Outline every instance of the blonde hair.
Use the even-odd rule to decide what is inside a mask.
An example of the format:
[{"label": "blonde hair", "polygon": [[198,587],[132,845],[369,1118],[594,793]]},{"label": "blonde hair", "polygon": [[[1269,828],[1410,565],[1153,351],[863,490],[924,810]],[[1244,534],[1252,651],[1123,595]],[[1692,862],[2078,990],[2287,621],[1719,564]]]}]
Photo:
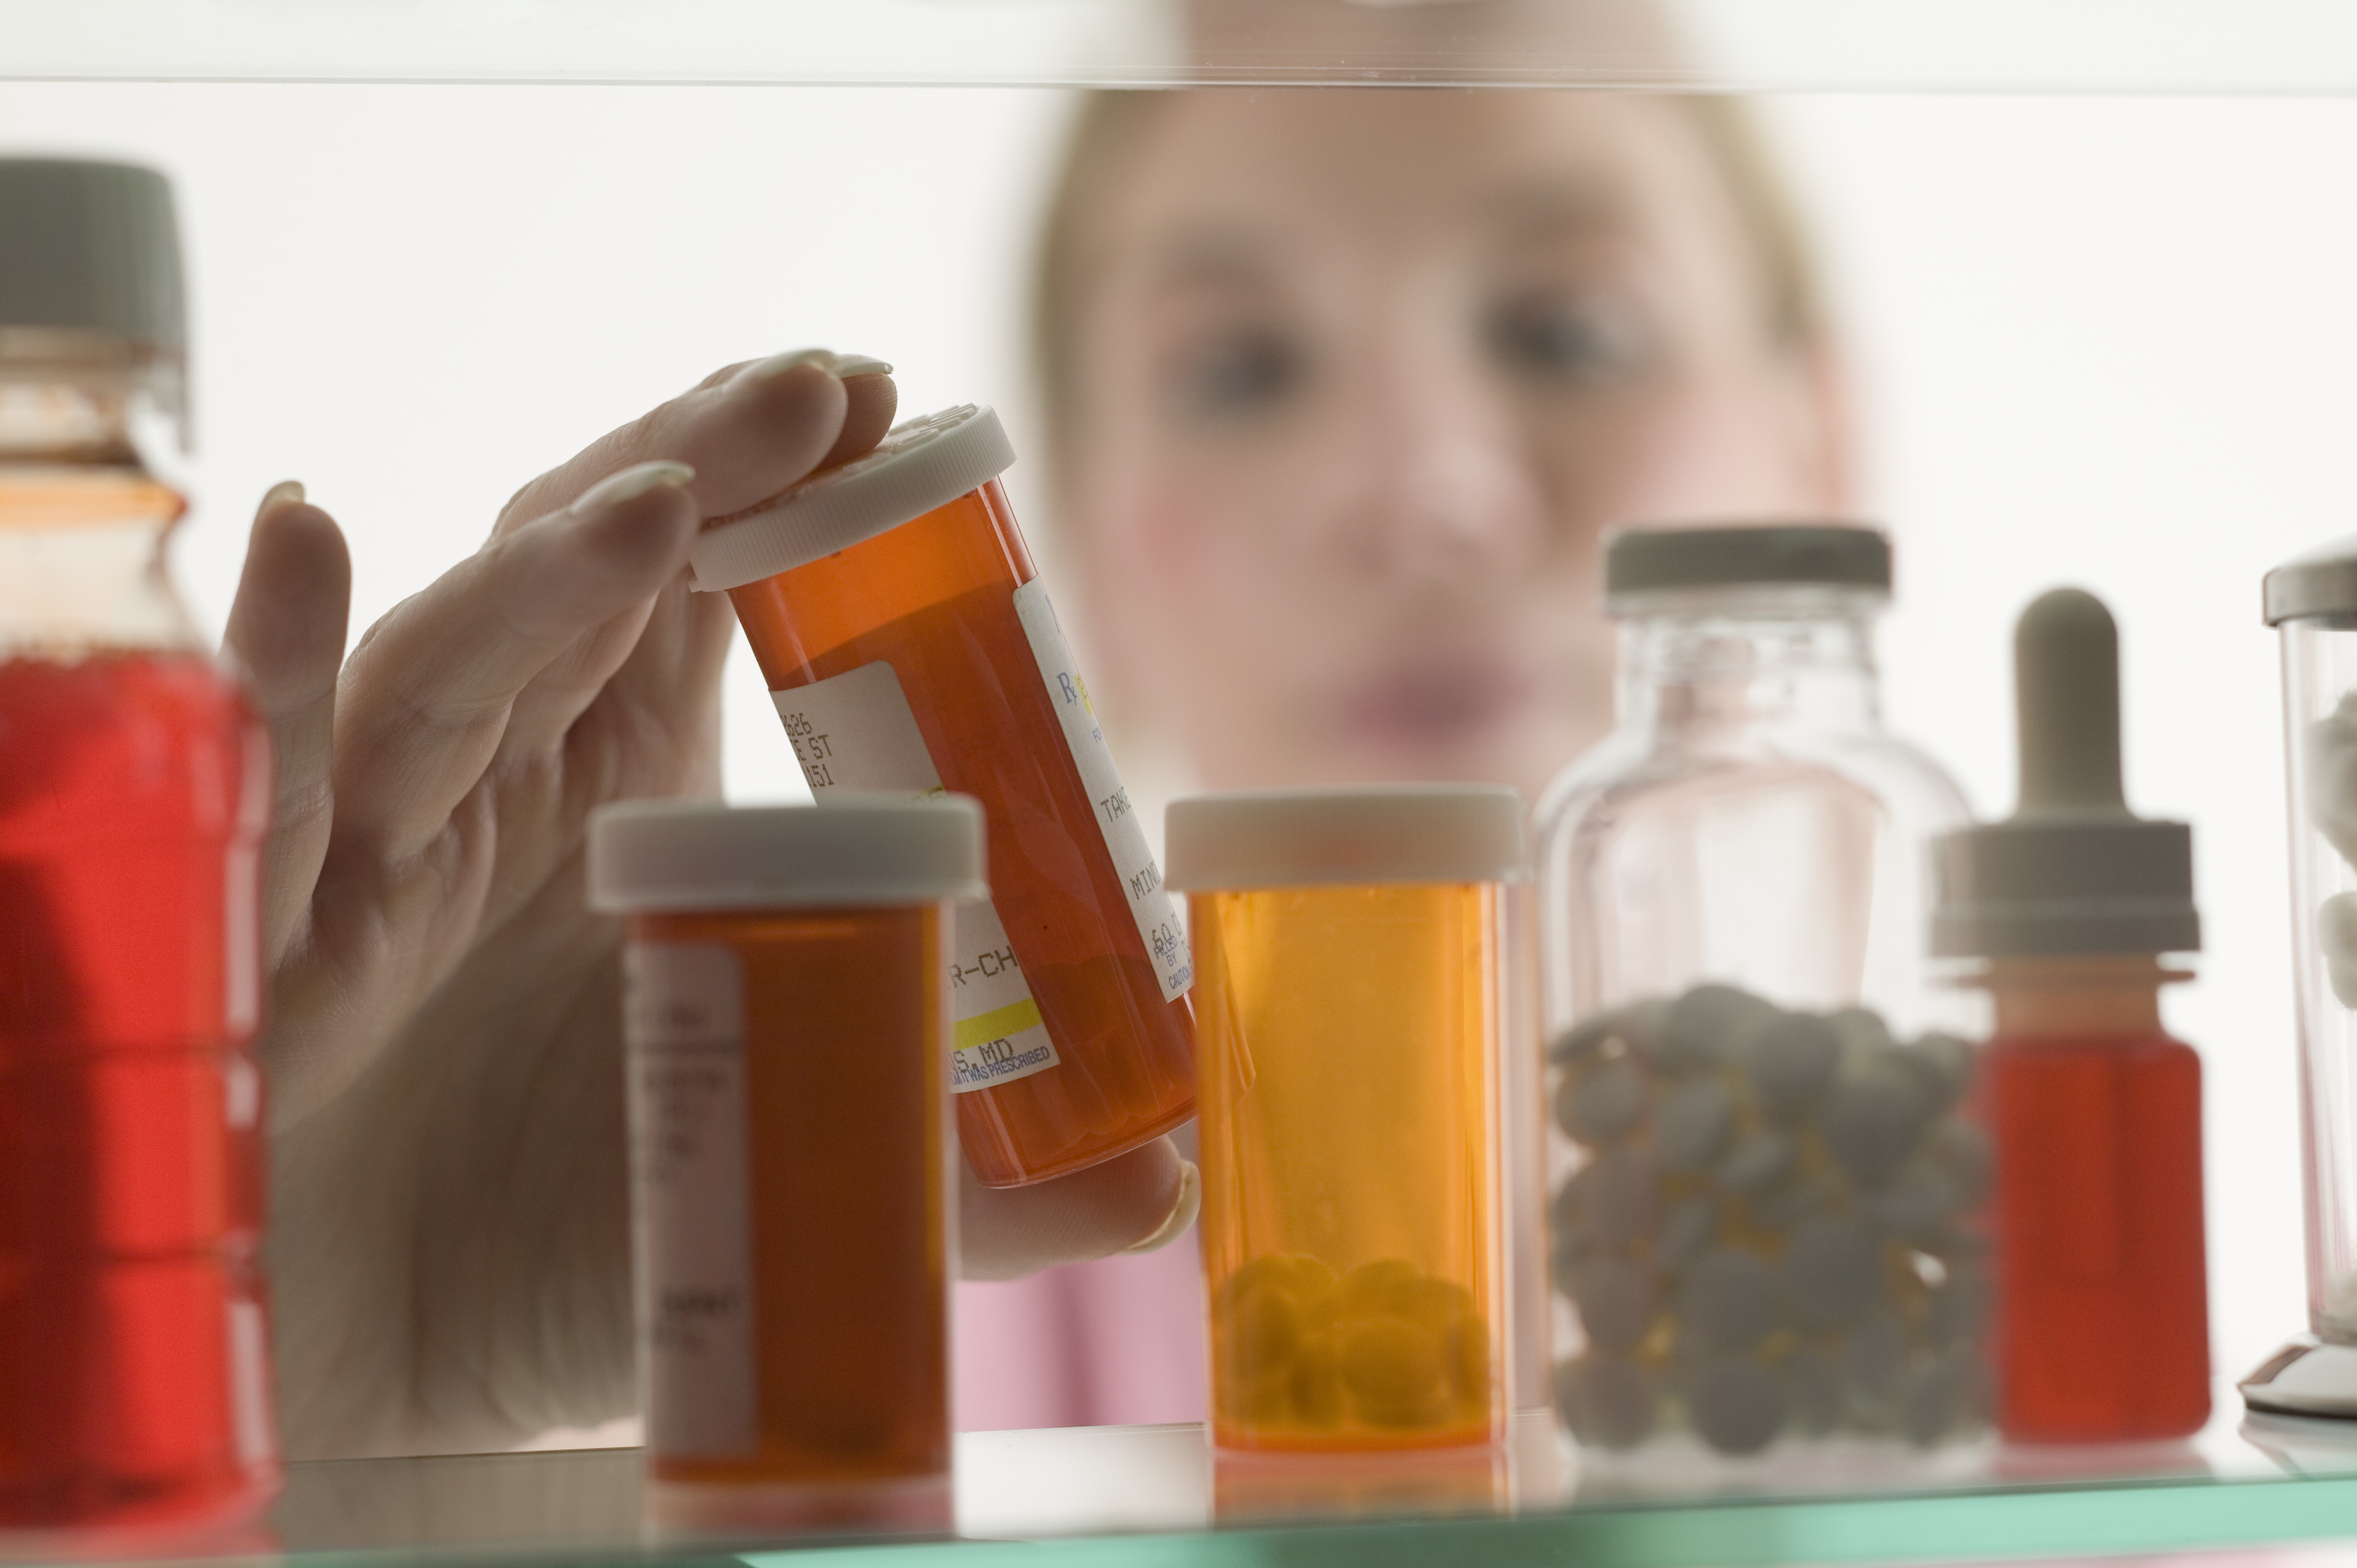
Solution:
[{"label": "blonde hair", "polygon": [[[1089,93],[1073,123],[1041,231],[1031,299],[1032,348],[1051,471],[1060,471],[1076,411],[1075,367],[1084,227],[1103,188],[1143,138],[1147,107],[1162,96],[1152,91],[1099,91]],[[1771,345],[1798,355],[1824,347],[1830,332],[1818,268],[1790,187],[1746,102],[1721,95],[1684,94],[1670,99],[1687,112],[1709,161],[1717,171],[1755,257],[1760,288],[1761,327]]]}]

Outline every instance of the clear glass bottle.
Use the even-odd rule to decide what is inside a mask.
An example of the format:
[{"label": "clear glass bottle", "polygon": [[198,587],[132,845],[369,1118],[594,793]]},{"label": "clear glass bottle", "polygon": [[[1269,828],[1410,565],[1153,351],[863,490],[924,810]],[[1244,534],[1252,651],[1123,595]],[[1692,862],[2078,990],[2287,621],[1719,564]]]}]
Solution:
[{"label": "clear glass bottle", "polygon": [[0,1531],[184,1527],[235,1520],[257,1511],[276,1484],[261,1280],[261,1084],[249,1051],[259,1013],[258,864],[271,780],[267,734],[202,645],[163,570],[164,542],[186,505],[141,455],[180,431],[183,336],[176,232],[168,185],[145,168],[45,159],[0,162]]},{"label": "clear glass bottle", "polygon": [[1621,621],[1617,728],[1552,785],[1537,812],[1542,949],[1554,1144],[1549,1262],[1557,1294],[1557,1406],[1583,1443],[1624,1448],[1680,1423],[1721,1452],[1749,1453],[1784,1434],[1867,1429],[1932,1440],[1965,1426],[1980,1378],[1971,1342],[1982,1310],[1975,1215],[1988,1181],[1986,1139],[1963,1115],[1972,1057],[1946,1028],[1970,1022],[1975,999],[1936,987],[1925,954],[1928,843],[1967,818],[1959,792],[1935,764],[1881,726],[1870,630],[1890,596],[1888,539],[1863,527],[1780,526],[1623,532],[1607,543],[1608,610]]},{"label": "clear glass bottle", "polygon": [[2254,1409],[2291,1415],[2357,1416],[2357,536],[2347,536],[2304,553],[2267,574],[2264,585],[2265,618],[2279,631],[2282,659],[2293,928],[2293,972],[2299,1029],[2309,1328],[2243,1379],[2239,1389]]}]

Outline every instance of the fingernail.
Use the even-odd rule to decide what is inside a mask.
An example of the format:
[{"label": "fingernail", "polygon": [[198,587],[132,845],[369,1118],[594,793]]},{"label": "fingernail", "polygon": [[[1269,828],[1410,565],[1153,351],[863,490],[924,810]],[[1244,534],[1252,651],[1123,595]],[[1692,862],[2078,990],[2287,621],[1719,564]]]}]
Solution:
[{"label": "fingernail", "polygon": [[776,379],[792,370],[806,366],[815,366],[840,379],[855,375],[889,373],[892,367],[885,361],[863,355],[839,355],[827,349],[806,349],[772,356],[747,367],[733,379],[732,384],[754,384]]},{"label": "fingernail", "polygon": [[619,505],[664,487],[685,489],[694,478],[694,470],[688,465],[675,461],[659,460],[640,464],[619,471],[597,483],[580,496],[567,510],[577,514]]},{"label": "fingernail", "polygon": [[267,490],[258,505],[255,516],[257,521],[281,505],[303,503],[307,498],[304,485],[300,481],[290,479],[278,482]]},{"label": "fingernail", "polygon": [[1171,1209],[1158,1227],[1141,1240],[1123,1251],[1130,1255],[1154,1251],[1169,1243],[1186,1230],[1196,1219],[1200,1198],[1200,1177],[1197,1165],[1182,1159],[1178,1191]]}]

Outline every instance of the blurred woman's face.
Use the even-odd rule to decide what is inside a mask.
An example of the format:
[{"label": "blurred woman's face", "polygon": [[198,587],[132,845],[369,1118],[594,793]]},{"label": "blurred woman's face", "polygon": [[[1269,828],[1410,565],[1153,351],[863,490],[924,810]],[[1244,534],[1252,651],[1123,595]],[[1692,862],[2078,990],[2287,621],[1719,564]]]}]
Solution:
[{"label": "blurred woman's face", "polygon": [[1402,779],[1495,779],[1534,792],[1609,722],[1610,635],[1599,611],[1598,535],[1615,523],[1825,510],[1844,501],[1819,367],[1770,340],[1760,264],[1686,110],[1661,100],[1587,94],[1294,91],[1176,93],[1146,106],[1137,145],[1097,190],[1082,241],[1073,424],[1064,496],[1090,592],[1092,637],[1121,702],[1175,732],[1205,782],[1215,787]]}]

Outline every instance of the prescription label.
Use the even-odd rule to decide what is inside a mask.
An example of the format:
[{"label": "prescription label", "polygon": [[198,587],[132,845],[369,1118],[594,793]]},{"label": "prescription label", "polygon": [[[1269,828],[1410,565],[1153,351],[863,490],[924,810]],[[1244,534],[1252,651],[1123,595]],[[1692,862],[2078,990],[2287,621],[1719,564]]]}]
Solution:
[{"label": "prescription label", "polygon": [[[944,788],[891,663],[879,660],[812,684],[770,693],[806,780],[818,798],[833,789],[921,796],[943,794]],[[952,1091],[963,1093],[1011,1082],[1060,1064],[995,907],[985,899],[957,903],[948,962],[953,1037],[950,1076]]]},{"label": "prescription label", "polygon": [[744,1077],[744,1011],[741,967],[733,949],[714,943],[630,943],[624,948],[624,1010],[638,1316],[647,1444],[658,1455],[722,1456],[755,1454],[759,1447]]},{"label": "prescription label", "polygon": [[1014,604],[1054,706],[1141,936],[1152,959],[1166,1002],[1175,1000],[1189,989],[1193,979],[1190,954],[1144,831],[1120,778],[1087,692],[1040,578],[1035,577],[1014,591]]}]

